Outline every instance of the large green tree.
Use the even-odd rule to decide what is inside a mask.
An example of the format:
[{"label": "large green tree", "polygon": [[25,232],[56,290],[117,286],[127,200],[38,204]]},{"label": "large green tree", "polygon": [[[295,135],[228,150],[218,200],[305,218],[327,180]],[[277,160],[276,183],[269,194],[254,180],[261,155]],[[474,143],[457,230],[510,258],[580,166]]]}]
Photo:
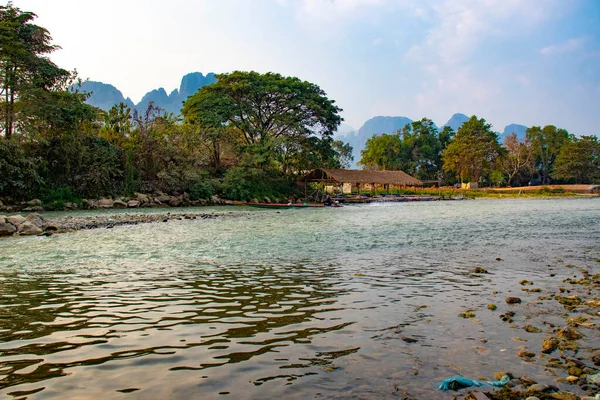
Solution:
[{"label": "large green tree", "polygon": [[526,134],[527,139],[531,142],[532,151],[536,159],[536,167],[542,179],[542,184],[549,184],[555,161],[563,144],[569,140],[569,135],[567,131],[563,129],[559,129],[552,125],[547,125],[542,128],[539,126],[534,126],[527,129]]},{"label": "large green tree", "polygon": [[228,125],[234,127],[239,131],[248,152],[256,155],[256,165],[267,165],[280,146],[284,146],[291,140],[301,141],[311,136],[330,137],[335,131],[343,119],[338,115],[341,111],[319,86],[293,77],[285,77],[275,73],[241,72],[237,71],[230,74],[219,74],[216,83],[202,88],[185,102],[182,113],[186,122],[212,128]]},{"label": "large green tree", "polygon": [[478,182],[482,176],[491,174],[497,166],[498,158],[502,156],[505,152],[498,142],[498,138],[496,133],[492,131],[491,126],[482,118],[480,119],[473,115],[470,119],[461,126],[455,136],[442,153],[443,165],[444,170],[454,173],[463,181]]},{"label": "large green tree", "polygon": [[361,158],[358,164],[368,168],[372,168],[382,170],[400,170],[407,165],[401,164],[405,157],[402,157],[402,152],[405,150],[400,136],[396,134],[383,134],[381,135],[375,135],[368,139],[363,150],[361,152]]},{"label": "large green tree", "polygon": [[[408,158],[401,163],[407,166],[404,171],[422,180],[435,180],[439,178],[439,173],[442,167],[441,159],[441,155],[444,145],[440,140],[437,128],[431,119],[424,118],[405,126],[401,131],[401,136],[405,150],[404,155]],[[449,134],[449,130],[445,130],[444,135]]]},{"label": "large green tree", "polygon": [[30,100],[33,95],[30,91],[43,90],[48,90],[53,87],[66,76],[71,74],[67,71],[58,67],[45,56],[56,50],[58,46],[51,44],[51,36],[46,29],[32,23],[36,16],[33,12],[24,12],[13,6],[12,1],[4,6],[0,6],[0,91],[2,106],[2,130],[6,138],[10,139],[14,131],[19,107],[18,102],[28,91]]},{"label": "large green tree", "polygon": [[563,145],[555,161],[552,177],[556,179],[567,180],[572,180],[578,183],[590,183],[600,180],[600,143],[597,136],[583,136],[580,138],[573,137]]}]

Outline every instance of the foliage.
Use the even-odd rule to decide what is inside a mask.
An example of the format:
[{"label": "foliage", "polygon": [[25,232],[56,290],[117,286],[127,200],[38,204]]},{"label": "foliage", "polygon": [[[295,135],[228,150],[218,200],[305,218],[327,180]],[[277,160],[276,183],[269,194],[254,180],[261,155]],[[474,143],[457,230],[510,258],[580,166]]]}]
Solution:
[{"label": "foliage", "polygon": [[46,29],[31,23],[36,17],[35,13],[22,11],[10,2],[5,6],[0,6],[0,91],[2,107],[2,129],[6,138],[10,139],[15,129],[15,125],[21,117],[19,115],[21,97],[27,97],[30,102],[32,97],[38,96],[43,92],[49,90],[71,73],[58,67],[45,56],[59,48],[51,43],[51,38],[49,33]]},{"label": "foliage", "polygon": [[374,136],[368,140],[365,148],[361,154],[360,164],[369,168],[376,168],[382,170],[402,170],[419,179],[426,180],[439,180],[442,176],[442,167],[441,154],[444,148],[451,142],[454,131],[449,127],[445,127],[440,133],[430,119],[424,118],[405,126],[398,134]]},{"label": "foliage", "polygon": [[543,128],[536,126],[528,128],[526,132],[526,137],[531,143],[532,150],[536,160],[536,167],[542,177],[542,184],[549,184],[554,165],[555,160],[563,144],[569,140],[569,135],[567,131],[563,129],[559,129],[552,125],[548,125]]},{"label": "foliage", "polygon": [[284,77],[275,73],[260,74],[255,72],[237,72],[217,75],[217,83],[202,88],[185,102],[182,113],[187,122],[205,127],[217,128],[227,125],[239,132],[244,142],[246,150],[256,155],[256,165],[264,166],[269,163],[272,154],[277,152],[277,146],[283,146],[293,140],[302,140],[312,136],[331,136],[343,119],[338,115],[342,110],[336,106],[334,101],[327,98],[325,92],[316,85],[293,77]]},{"label": "foliage", "polygon": [[600,180],[600,143],[597,136],[583,136],[580,138],[571,137],[562,147],[555,161],[552,177],[556,179],[571,180],[580,183],[591,183]]},{"label": "foliage", "polygon": [[209,182],[205,181],[199,181],[190,185],[189,191],[191,200],[210,199],[213,194],[213,190],[212,186]]},{"label": "foliage", "polygon": [[507,183],[510,187],[514,178],[521,174],[526,174],[531,173],[534,168],[534,158],[530,140],[527,138],[522,142],[520,142],[515,133],[513,133],[505,138],[504,145],[507,150],[507,155],[505,159],[505,171],[508,175],[508,179]]},{"label": "foliage", "polygon": [[74,194],[70,186],[55,188],[57,187],[51,187],[42,197],[44,201],[44,205],[45,209],[50,210],[60,210],[64,209],[65,205],[69,203],[80,205],[82,202],[81,198],[80,198]]},{"label": "foliage", "polygon": [[354,160],[354,156],[352,155],[353,149],[351,145],[340,140],[336,140],[332,142],[332,147],[335,153],[335,162],[339,168],[345,168],[343,169],[349,168]]},{"label": "foliage", "polygon": [[402,169],[402,156],[401,156],[403,148],[401,138],[396,134],[383,134],[378,136],[373,136],[367,140],[365,147],[361,152],[361,158],[358,164],[368,168],[376,168],[382,170],[397,170]]},{"label": "foliage", "polygon": [[243,201],[247,201],[253,199],[263,199],[266,197],[273,199],[287,197],[293,190],[293,183],[287,176],[277,173],[270,173],[264,170],[256,168],[247,168],[235,167],[228,170],[223,179],[222,191],[226,198]]},{"label": "foliage", "polygon": [[41,160],[35,157],[28,157],[25,152],[23,147],[13,140],[2,140],[0,143],[0,196],[6,196],[11,197],[16,200],[21,200],[32,193],[43,184],[44,181],[38,172],[38,166]]},{"label": "foliage", "polygon": [[498,143],[497,134],[491,130],[491,125],[486,123],[485,119],[472,116],[469,121],[464,123],[442,154],[444,170],[455,173],[463,181],[479,182],[480,178],[485,174],[489,174],[495,169],[498,159],[504,155],[505,151]]}]

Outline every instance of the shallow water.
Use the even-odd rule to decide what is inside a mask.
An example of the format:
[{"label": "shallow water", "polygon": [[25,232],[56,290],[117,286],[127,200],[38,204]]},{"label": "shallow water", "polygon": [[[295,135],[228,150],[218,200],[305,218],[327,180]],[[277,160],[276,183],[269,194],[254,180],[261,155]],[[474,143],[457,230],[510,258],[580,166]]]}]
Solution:
[{"label": "shallow water", "polygon": [[[536,351],[545,334],[530,334],[519,328],[526,324],[561,323],[559,303],[541,302],[537,297],[553,293],[562,280],[577,273],[563,265],[591,266],[598,273],[600,253],[600,199],[509,200],[375,204],[329,209],[261,210],[233,207],[193,210],[229,214],[223,218],[138,225],[75,232],[48,237],[28,237],[0,240],[0,397],[71,398],[324,398],[385,397],[451,398],[435,389],[440,380],[459,373],[471,378],[488,377],[500,369],[553,383],[554,378],[541,361],[523,362],[515,354],[523,345]],[[503,303],[508,294],[524,298],[512,328],[497,315],[515,307]],[[582,351],[600,344],[598,330],[587,332]],[[520,279],[530,279],[543,293],[521,293]],[[470,308],[478,314],[476,319],[462,319],[457,314]],[[485,267],[491,274],[476,275],[471,272],[475,266]],[[498,304],[498,311],[486,310],[489,303]],[[416,338],[417,343],[406,343],[402,337]],[[110,218],[110,212],[102,212],[98,218]]]}]

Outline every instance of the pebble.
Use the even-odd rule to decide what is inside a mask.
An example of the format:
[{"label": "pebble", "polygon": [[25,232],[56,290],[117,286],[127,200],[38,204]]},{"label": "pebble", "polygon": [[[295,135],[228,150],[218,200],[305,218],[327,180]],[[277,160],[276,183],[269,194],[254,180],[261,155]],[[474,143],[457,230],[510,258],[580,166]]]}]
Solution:
[{"label": "pebble", "polygon": [[520,298],[516,297],[507,297],[505,300],[507,304],[519,304],[523,301]]},{"label": "pebble", "polygon": [[540,400],[538,397],[534,396],[530,396],[525,399],[527,400]]}]

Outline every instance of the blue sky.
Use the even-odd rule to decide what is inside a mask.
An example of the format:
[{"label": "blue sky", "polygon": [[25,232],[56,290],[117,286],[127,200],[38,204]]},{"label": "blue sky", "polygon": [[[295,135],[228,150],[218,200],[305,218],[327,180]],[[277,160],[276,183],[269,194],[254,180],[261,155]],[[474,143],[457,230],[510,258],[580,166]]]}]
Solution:
[{"label": "blue sky", "polygon": [[343,116],[348,124],[358,129],[366,119],[378,115],[406,116],[413,119],[428,117],[441,126],[456,112],[487,118],[499,132],[508,124],[538,125],[553,124],[577,134],[600,134],[600,0],[465,0],[443,1],[417,0],[175,0],[168,1],[142,0],[15,0],[14,5],[39,15],[37,23],[49,29],[56,43],[63,48],[51,57],[62,67],[78,70],[83,78],[111,83],[136,102],[150,89],[164,87],[168,92],[178,86],[182,76],[189,72],[226,72],[238,70],[272,71],[317,83],[344,109]]}]

